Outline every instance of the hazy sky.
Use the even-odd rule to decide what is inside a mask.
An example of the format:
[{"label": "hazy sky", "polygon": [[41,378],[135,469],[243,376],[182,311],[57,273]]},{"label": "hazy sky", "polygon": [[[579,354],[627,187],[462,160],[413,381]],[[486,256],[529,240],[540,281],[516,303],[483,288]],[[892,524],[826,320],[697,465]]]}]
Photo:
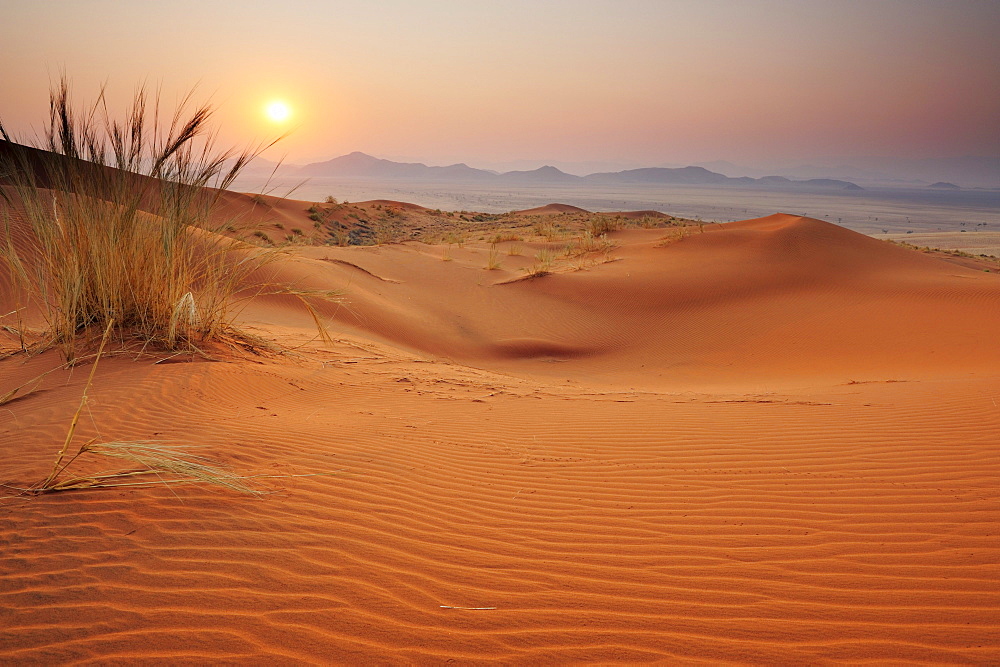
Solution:
[{"label": "hazy sky", "polygon": [[[476,165],[520,159],[599,160],[650,165],[724,159],[746,163],[803,160],[822,155],[879,155],[913,157],[1000,155],[1000,8],[998,0],[710,0],[356,1],[91,1],[0,0],[0,120],[21,133],[46,121],[49,82],[65,69],[81,101],[92,100],[101,81],[108,81],[112,101],[120,104],[141,81],[161,86],[168,101],[197,84],[200,99],[212,97],[223,142],[242,144],[295,128],[280,149],[292,163],[324,159],[355,150],[387,157],[408,157],[436,164],[461,161]],[[263,110],[268,101],[283,99],[294,113],[283,125],[267,120]]]}]

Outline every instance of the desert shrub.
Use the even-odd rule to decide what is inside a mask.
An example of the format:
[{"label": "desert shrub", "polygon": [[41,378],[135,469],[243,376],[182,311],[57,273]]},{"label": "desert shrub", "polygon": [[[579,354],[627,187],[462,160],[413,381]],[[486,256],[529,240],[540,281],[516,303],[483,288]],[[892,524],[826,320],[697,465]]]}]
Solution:
[{"label": "desert shrub", "polygon": [[330,232],[328,242],[327,240],[328,245],[347,246],[350,244],[350,236],[348,232],[341,230],[334,230]]},{"label": "desert shrub", "polygon": [[[57,345],[72,360],[78,339],[92,328],[103,329],[112,322],[117,333],[171,349],[191,347],[197,343],[234,333],[232,299],[246,277],[270,256],[217,233],[225,231],[232,221],[212,222],[220,195],[259,150],[215,152],[208,123],[213,111],[207,104],[189,111],[190,96],[181,102],[168,125],[140,87],[122,121],[111,118],[102,93],[93,106],[79,111],[72,106],[68,81],[64,77],[50,93],[50,122],[38,151],[23,147],[13,149],[4,166],[13,184],[13,194],[6,194],[6,206],[20,210],[27,224],[27,243],[16,246],[8,223],[0,240],[0,263],[7,265],[23,297],[39,305],[48,325],[42,347]],[[2,138],[13,141],[1,124]]]},{"label": "desert shrub", "polygon": [[380,220],[373,223],[374,233],[374,240],[377,245],[382,245],[392,243],[398,241],[400,237],[400,230],[396,225],[383,220]]}]

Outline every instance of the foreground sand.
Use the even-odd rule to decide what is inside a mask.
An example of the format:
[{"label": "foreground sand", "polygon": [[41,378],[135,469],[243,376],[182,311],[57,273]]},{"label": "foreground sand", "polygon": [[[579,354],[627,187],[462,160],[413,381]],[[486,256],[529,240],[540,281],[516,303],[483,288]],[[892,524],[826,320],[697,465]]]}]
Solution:
[{"label": "foreground sand", "polygon": [[[137,660],[257,662],[436,663],[615,661],[723,662],[928,661],[989,664],[1000,661],[1000,539],[1000,345],[1000,278],[802,218],[776,216],[711,228],[665,244],[663,229],[621,232],[613,254],[539,278],[518,281],[536,248],[530,243],[495,271],[485,270],[486,246],[304,249],[279,267],[276,279],[306,286],[347,286],[344,303],[325,309],[337,342],[277,358],[158,364],[114,358],[102,361],[80,437],[153,439],[196,444],[245,475],[325,475],[259,478],[263,499],[195,486],[84,491],[0,502],[0,659],[10,663]],[[0,407],[0,482],[25,484],[45,476],[87,380],[80,370],[50,376],[38,391]],[[259,299],[243,315],[256,332],[292,346],[310,339],[311,319],[294,300]],[[1,391],[59,364],[54,355],[0,362]]]}]

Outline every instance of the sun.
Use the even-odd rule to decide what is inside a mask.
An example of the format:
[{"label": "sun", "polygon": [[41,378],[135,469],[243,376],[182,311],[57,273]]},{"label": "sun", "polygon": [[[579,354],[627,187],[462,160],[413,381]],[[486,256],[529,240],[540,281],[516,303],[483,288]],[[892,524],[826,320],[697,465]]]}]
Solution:
[{"label": "sun", "polygon": [[265,111],[266,116],[272,121],[278,123],[288,120],[292,114],[292,111],[289,105],[283,101],[279,100],[275,100],[267,104]]}]

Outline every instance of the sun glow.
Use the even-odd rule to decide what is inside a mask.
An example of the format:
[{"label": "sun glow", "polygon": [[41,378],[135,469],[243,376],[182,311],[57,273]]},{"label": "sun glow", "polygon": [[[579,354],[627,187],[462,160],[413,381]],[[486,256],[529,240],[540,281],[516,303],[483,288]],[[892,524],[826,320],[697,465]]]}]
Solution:
[{"label": "sun glow", "polygon": [[280,100],[276,100],[267,104],[265,111],[266,116],[272,121],[278,123],[283,122],[289,119],[292,113],[292,111],[288,104]]}]

